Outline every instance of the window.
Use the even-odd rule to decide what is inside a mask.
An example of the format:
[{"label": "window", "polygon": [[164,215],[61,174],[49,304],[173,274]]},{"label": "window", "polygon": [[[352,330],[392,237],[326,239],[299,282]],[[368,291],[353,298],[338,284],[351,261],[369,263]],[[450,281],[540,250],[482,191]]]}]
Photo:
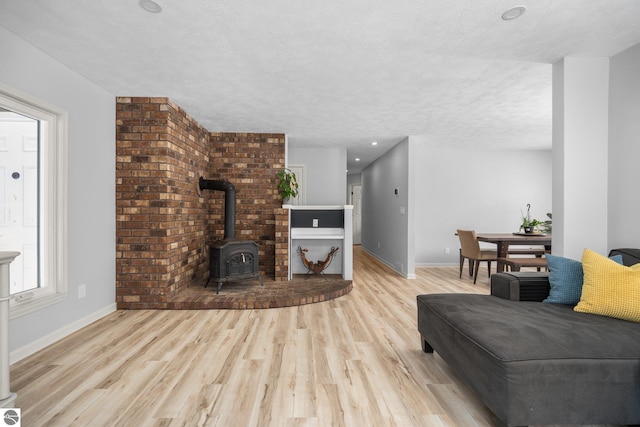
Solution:
[{"label": "window", "polygon": [[0,245],[4,251],[13,249],[22,253],[11,265],[11,278],[10,291],[11,295],[40,287],[41,282],[38,274],[39,234],[40,213],[38,199],[39,188],[38,167],[39,121],[2,108],[0,108],[0,187],[0,234],[2,238]]},{"label": "window", "polygon": [[0,251],[17,251],[22,254],[11,264],[11,319],[58,301],[65,297],[67,290],[67,237],[66,126],[66,113],[45,103],[0,85],[0,183]]}]

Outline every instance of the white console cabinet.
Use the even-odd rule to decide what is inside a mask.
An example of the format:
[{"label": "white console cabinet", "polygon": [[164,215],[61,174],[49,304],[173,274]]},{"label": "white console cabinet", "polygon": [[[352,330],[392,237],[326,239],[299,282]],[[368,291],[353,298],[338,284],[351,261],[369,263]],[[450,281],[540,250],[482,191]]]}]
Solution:
[{"label": "white console cabinet", "polygon": [[295,274],[310,274],[302,262],[298,249],[299,247],[307,249],[306,256],[307,260],[315,262],[319,260],[324,260],[332,247],[339,247],[338,251],[334,257],[330,266],[323,273],[328,274],[341,274],[343,279],[352,281],[353,261],[353,205],[331,206],[313,206],[307,205],[299,206],[285,205],[284,207],[289,209],[289,280]]}]

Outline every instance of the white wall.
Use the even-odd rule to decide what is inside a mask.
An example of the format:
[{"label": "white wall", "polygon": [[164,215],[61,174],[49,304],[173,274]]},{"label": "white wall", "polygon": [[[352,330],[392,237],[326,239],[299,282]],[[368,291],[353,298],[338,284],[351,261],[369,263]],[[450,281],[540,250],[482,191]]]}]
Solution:
[{"label": "white wall", "polygon": [[306,205],[344,205],[348,202],[346,198],[347,178],[346,167],[347,163],[346,148],[324,147],[295,147],[289,143],[288,150],[288,164],[304,165],[306,178]]},{"label": "white wall", "polygon": [[[105,91],[0,26],[0,57],[3,61],[0,70],[0,82],[68,111],[68,203],[69,293],[64,301],[10,321],[10,349],[13,362],[115,309],[115,96]],[[78,299],[79,284],[86,284],[86,298]]]},{"label": "white wall", "polygon": [[601,253],[607,253],[607,224],[608,134],[609,58],[566,58],[553,65],[553,114],[554,197],[554,222],[553,253],[580,260],[585,247]]},{"label": "white wall", "polygon": [[608,249],[631,247],[636,248],[640,247],[640,227],[637,222],[640,212],[640,192],[638,188],[640,180],[640,44],[639,44],[611,58],[610,62],[609,125],[608,212]]},{"label": "white wall", "polygon": [[[481,149],[476,150],[440,147],[423,140],[415,145],[416,167],[415,172],[415,261],[417,266],[458,264],[459,241],[455,234],[456,228],[471,229],[483,232],[517,232],[521,221],[521,212],[526,213],[526,205],[531,203],[531,213],[534,218],[546,220],[546,212],[552,212],[551,200],[552,196],[551,150],[533,151],[492,151]],[[449,254],[444,253],[449,247]]]}]

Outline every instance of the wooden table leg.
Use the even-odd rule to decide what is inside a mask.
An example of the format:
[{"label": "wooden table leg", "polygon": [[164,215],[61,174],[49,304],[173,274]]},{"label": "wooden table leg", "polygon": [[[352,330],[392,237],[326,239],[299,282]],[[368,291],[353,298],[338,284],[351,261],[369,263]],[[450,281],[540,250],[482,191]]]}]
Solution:
[{"label": "wooden table leg", "polygon": [[[501,241],[497,243],[497,249],[498,259],[502,258],[506,258],[508,254],[508,249],[509,245],[507,242]],[[497,272],[504,272],[505,270],[505,264],[499,261],[497,263]]]}]

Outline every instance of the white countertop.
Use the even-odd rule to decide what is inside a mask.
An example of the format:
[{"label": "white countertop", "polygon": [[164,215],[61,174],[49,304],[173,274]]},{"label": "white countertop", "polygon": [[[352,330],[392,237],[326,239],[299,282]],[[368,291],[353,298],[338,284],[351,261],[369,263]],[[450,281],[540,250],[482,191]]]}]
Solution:
[{"label": "white countertop", "polygon": [[354,205],[283,205],[282,207],[286,209],[297,210],[352,210]]},{"label": "white countertop", "polygon": [[291,228],[291,239],[311,239],[316,240],[327,239],[344,239],[344,229],[340,228],[322,228],[320,227],[316,228],[299,227],[295,228]]}]

